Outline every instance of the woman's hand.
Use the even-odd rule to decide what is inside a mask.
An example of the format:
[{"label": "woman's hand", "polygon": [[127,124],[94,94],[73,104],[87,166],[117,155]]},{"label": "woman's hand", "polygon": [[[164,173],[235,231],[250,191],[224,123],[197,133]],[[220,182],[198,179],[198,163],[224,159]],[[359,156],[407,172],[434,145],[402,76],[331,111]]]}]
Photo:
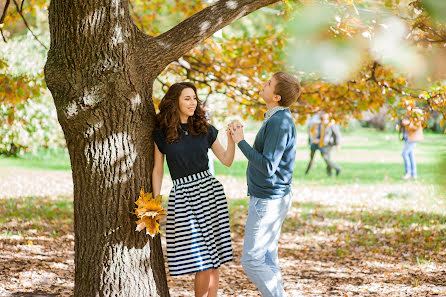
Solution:
[{"label": "woman's hand", "polygon": [[235,143],[239,143],[240,141],[244,140],[244,135],[243,126],[240,122],[236,121],[235,121],[230,124],[232,124],[230,130],[232,138]]}]

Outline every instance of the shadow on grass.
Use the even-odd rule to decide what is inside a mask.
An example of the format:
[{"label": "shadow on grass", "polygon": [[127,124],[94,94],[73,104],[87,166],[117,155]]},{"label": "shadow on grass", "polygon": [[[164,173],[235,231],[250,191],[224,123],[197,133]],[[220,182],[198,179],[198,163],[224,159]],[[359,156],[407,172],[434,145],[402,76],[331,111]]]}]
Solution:
[{"label": "shadow on grass", "polygon": [[[375,258],[382,260],[386,259],[389,263],[396,263],[402,260],[421,265],[428,264],[432,261],[439,262],[445,262],[446,258],[444,251],[444,242],[446,242],[446,216],[432,213],[403,210],[399,211],[363,209],[352,207],[348,210],[341,211],[329,206],[313,203],[294,203],[292,214],[284,223],[283,232],[295,233],[301,236],[310,238],[323,236],[327,239],[325,244],[323,240],[317,244],[323,244],[332,251],[334,258],[340,258],[347,257],[366,258],[371,255]],[[318,257],[318,255],[311,255],[311,257]]]},{"label": "shadow on grass", "polygon": [[[334,256],[341,258],[348,255],[357,253],[358,248],[363,251],[385,256],[397,261],[402,258],[423,265],[438,256],[438,260],[446,261],[446,255],[444,251],[444,244],[446,240],[446,215],[404,210],[399,211],[381,210],[371,210],[352,207],[348,210],[338,210],[333,207],[317,203],[294,203],[286,220],[283,225],[282,232],[310,239],[316,237],[315,244],[324,244],[320,238],[324,236],[333,248]],[[232,200],[229,205],[232,230],[242,236],[247,214],[248,199]],[[310,258],[319,256],[308,254]]]},{"label": "shadow on grass", "polygon": [[[339,210],[334,206],[329,206],[317,203],[299,203],[295,202],[283,226],[283,233],[294,233],[299,236],[309,237],[323,234],[329,237],[336,237],[338,244],[338,248],[347,252],[359,246],[371,251],[379,250],[390,257],[393,253],[410,252],[417,256],[423,252],[432,256],[443,249],[446,241],[446,215],[407,210],[394,211],[386,210],[372,210],[352,206],[347,210]],[[12,199],[0,199],[0,211],[1,237],[6,238],[21,234],[25,237],[29,230],[41,231],[55,238],[60,233],[72,232],[73,216],[73,205],[71,199],[63,198],[54,200],[47,197],[21,197]],[[243,199],[229,200],[229,212],[233,232],[242,235],[248,209],[249,199]]]},{"label": "shadow on grass", "polygon": [[1,248],[0,259],[0,288],[6,288],[10,296],[72,296],[72,288],[74,280],[74,246],[73,223],[73,206],[72,199],[68,197],[20,197],[0,199],[0,244]]},{"label": "shadow on grass", "polygon": [[56,199],[48,197],[19,197],[17,198],[10,198],[0,199],[0,213],[2,214],[0,218],[0,223],[2,235],[6,237],[22,233],[26,233],[27,230],[34,230],[48,232],[54,236],[61,231],[72,231],[73,219],[73,202],[71,198],[63,197]]},{"label": "shadow on grass", "polygon": [[[330,206],[315,202],[303,203],[295,202],[283,226],[283,233],[279,250],[281,259],[293,266],[292,271],[285,271],[285,277],[295,279],[302,282],[309,281],[324,284],[324,291],[321,296],[339,296],[339,292],[347,293],[356,290],[363,296],[377,296],[364,294],[360,286],[370,286],[376,283],[386,286],[391,283],[398,287],[415,288],[420,283],[436,288],[442,288],[446,282],[445,266],[446,258],[444,247],[446,240],[446,215],[441,215],[415,211],[396,211],[363,209],[341,206]],[[14,265],[15,271],[0,269],[0,278],[5,280],[10,277],[19,278],[20,273],[31,268],[35,271],[44,271],[66,276],[66,282],[57,286],[37,287],[31,294],[20,288],[11,296],[53,296],[60,289],[71,293],[74,270],[71,263],[74,256],[72,231],[73,213],[71,198],[61,197],[59,199],[27,197],[28,198],[0,199],[1,222],[0,226],[0,238],[8,257],[3,256],[0,260],[0,266],[8,268]],[[229,200],[229,209],[231,221],[231,230],[236,244],[242,244],[243,231],[246,220],[249,200],[245,199]],[[36,254],[30,253],[26,243],[28,239],[32,240]],[[58,236],[59,232],[67,232],[72,235],[68,237]],[[64,263],[57,269],[47,263]],[[403,270],[402,265],[410,265],[410,270]],[[430,266],[426,270],[416,268]],[[55,229],[57,234],[53,235]]]},{"label": "shadow on grass", "polygon": [[[350,296],[353,292],[359,296],[430,296],[436,292],[446,292],[444,285],[446,281],[446,251],[444,245],[446,241],[446,215],[442,215],[417,211],[396,211],[361,209],[357,207],[347,208],[343,205],[329,206],[318,203],[294,203],[283,225],[279,255],[283,264],[294,272],[294,280],[303,283],[324,284],[318,288],[321,296]],[[248,204],[246,199],[230,201],[231,223],[231,231],[243,238]],[[398,294],[403,289],[408,295]],[[290,270],[284,276],[289,278]]]},{"label": "shadow on grass", "polygon": [[26,297],[30,296],[37,297],[46,297],[59,296],[59,294],[50,294],[50,293],[38,290],[37,291],[31,292],[16,292],[11,294],[10,296],[19,297]]}]

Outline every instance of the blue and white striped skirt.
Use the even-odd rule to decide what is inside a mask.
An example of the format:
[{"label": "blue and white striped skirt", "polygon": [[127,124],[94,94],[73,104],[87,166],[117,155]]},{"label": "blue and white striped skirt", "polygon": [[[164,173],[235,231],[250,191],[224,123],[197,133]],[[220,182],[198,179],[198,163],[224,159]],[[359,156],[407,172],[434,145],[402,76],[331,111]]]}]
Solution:
[{"label": "blue and white striped skirt", "polygon": [[220,267],[222,264],[232,260],[232,251],[227,203],[222,184],[208,171],[198,173],[173,180],[173,187],[170,193],[167,213],[166,232],[167,254],[170,276],[176,276]]}]

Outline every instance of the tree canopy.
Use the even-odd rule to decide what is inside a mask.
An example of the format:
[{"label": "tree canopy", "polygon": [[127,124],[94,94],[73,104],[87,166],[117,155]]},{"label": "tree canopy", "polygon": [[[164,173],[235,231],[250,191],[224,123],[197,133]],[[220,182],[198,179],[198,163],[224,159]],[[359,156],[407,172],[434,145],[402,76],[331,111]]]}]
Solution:
[{"label": "tree canopy", "polygon": [[[361,117],[364,110],[377,110],[386,105],[392,118],[397,118],[409,108],[417,106],[424,109],[426,118],[436,111],[446,116],[445,81],[446,50],[445,3],[433,0],[364,0],[360,1],[346,0],[297,1],[285,0],[258,11],[240,20],[209,38],[167,67],[157,81],[154,95],[155,103],[160,99],[165,89],[175,80],[189,80],[195,82],[208,95],[220,94],[226,98],[223,108],[217,110],[215,114],[224,116],[236,112],[245,117],[261,119],[266,108],[258,93],[262,81],[276,71],[287,70],[301,77],[304,91],[299,102],[293,106],[297,122],[303,123],[308,115],[322,109],[333,113],[338,120]],[[144,32],[156,36],[183,20],[210,5],[213,1],[194,0],[146,1],[132,0],[130,4],[135,24]],[[15,34],[29,30],[41,43],[42,48],[47,46],[41,37],[46,31],[35,29],[39,26],[45,28],[46,24],[39,23],[39,16],[49,4],[46,0],[21,1],[7,0],[3,10],[0,25],[3,41],[7,42]],[[4,102],[15,103],[38,95],[45,86],[41,74],[30,77],[9,71],[8,61],[1,60],[0,65],[0,91]]]}]

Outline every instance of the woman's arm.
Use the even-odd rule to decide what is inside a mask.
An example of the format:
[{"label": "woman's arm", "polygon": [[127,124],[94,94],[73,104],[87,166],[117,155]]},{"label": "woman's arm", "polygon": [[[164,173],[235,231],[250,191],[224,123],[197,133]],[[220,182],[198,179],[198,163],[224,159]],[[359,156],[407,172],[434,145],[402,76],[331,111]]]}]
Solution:
[{"label": "woman's arm", "polygon": [[164,156],[159,150],[156,144],[155,143],[154,161],[154,165],[152,175],[152,187],[153,197],[155,197],[159,195],[161,190],[163,174],[164,174]]},{"label": "woman's arm", "polygon": [[212,150],[221,163],[226,166],[229,167],[231,166],[234,159],[235,149],[235,143],[232,138],[228,129],[227,132],[226,130],[228,141],[227,148],[225,151],[218,139],[215,140],[211,147]]}]

